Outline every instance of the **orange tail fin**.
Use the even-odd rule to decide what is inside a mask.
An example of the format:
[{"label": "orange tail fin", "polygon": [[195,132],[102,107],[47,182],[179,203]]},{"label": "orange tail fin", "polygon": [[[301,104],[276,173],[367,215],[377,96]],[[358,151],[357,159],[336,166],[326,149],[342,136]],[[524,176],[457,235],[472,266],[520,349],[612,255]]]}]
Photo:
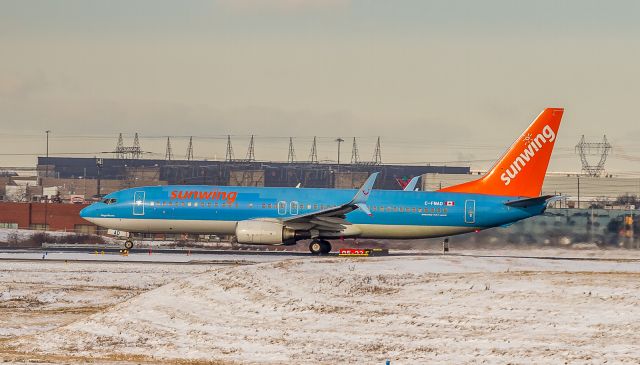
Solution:
[{"label": "orange tail fin", "polygon": [[536,197],[540,195],[544,179],[564,111],[562,108],[547,108],[537,117],[525,131],[512,145],[497,163],[480,179],[465,183],[441,189],[442,192],[455,192],[474,193],[507,196]]}]

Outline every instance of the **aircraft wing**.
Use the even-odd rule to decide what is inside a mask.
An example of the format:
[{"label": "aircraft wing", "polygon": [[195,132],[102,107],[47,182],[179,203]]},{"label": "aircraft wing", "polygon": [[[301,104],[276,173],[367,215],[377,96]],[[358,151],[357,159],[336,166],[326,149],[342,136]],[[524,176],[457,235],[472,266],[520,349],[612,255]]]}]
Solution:
[{"label": "aircraft wing", "polygon": [[417,183],[420,178],[420,175],[418,176],[413,177],[405,187],[403,190],[406,191],[414,191],[416,187]]},{"label": "aircraft wing", "polygon": [[294,229],[307,230],[314,229],[326,231],[333,231],[338,232],[343,230],[346,225],[352,225],[345,218],[346,214],[358,209],[362,210],[365,214],[372,215],[366,203],[379,172],[372,173],[357,192],[351,201],[341,205],[300,215],[293,216],[282,220],[287,226]]}]

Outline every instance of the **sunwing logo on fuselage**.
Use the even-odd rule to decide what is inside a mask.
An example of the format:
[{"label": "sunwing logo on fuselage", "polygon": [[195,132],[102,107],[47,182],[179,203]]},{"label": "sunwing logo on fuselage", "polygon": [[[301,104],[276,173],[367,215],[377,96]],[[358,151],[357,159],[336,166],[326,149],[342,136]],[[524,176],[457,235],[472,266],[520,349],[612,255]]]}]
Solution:
[{"label": "sunwing logo on fuselage", "polygon": [[549,125],[545,125],[541,132],[532,138],[531,134],[527,134],[524,139],[526,147],[524,148],[523,152],[518,155],[504,173],[501,174],[501,179],[504,183],[505,187],[510,184],[511,180],[515,179],[518,174],[526,165],[544,146],[548,142],[553,142],[556,137],[555,133]]},{"label": "sunwing logo on fuselage", "polygon": [[172,200],[178,199],[179,200],[225,200],[229,204],[233,204],[235,201],[237,196],[237,192],[233,191],[229,192],[221,191],[181,191],[173,190],[170,195]]}]

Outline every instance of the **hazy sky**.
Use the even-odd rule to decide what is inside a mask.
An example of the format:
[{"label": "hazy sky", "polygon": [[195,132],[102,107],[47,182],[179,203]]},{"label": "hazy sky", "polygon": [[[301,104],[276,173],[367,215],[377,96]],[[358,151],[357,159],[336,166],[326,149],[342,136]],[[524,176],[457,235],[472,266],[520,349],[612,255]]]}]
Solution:
[{"label": "hazy sky", "polygon": [[[288,136],[296,137],[297,157],[307,159],[312,135],[320,136],[320,159],[335,159],[335,137],[346,138],[341,159],[350,160],[351,138],[358,135],[361,159],[371,159],[376,136],[382,136],[384,162],[432,162],[469,160],[473,168],[487,168],[545,106],[567,108],[551,167],[555,171],[578,170],[579,161],[573,149],[582,134],[597,141],[606,133],[613,146],[609,170],[640,172],[640,123],[636,120],[640,91],[640,1],[557,1],[222,0],[216,1],[114,0],[0,1],[0,166],[32,165],[36,158],[31,154],[45,153],[44,130],[52,129],[50,153],[85,152],[91,154],[114,149],[118,133],[140,133],[144,149],[164,156],[165,136],[195,136],[195,155],[219,159],[226,149],[223,135],[233,134],[236,157],[244,156],[249,134],[256,134],[257,158],[286,160]],[[185,155],[186,139],[172,139],[176,158]]]}]

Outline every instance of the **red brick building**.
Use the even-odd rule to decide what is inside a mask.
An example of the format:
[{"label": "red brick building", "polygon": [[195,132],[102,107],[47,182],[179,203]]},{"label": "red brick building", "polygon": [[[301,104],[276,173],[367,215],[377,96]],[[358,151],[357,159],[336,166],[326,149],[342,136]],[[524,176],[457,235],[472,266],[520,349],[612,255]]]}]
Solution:
[{"label": "red brick building", "polygon": [[95,233],[97,229],[95,225],[81,218],[79,215],[80,210],[88,205],[83,204],[27,203],[0,202],[0,228],[39,229],[45,229],[55,231],[65,231],[83,233]]}]

